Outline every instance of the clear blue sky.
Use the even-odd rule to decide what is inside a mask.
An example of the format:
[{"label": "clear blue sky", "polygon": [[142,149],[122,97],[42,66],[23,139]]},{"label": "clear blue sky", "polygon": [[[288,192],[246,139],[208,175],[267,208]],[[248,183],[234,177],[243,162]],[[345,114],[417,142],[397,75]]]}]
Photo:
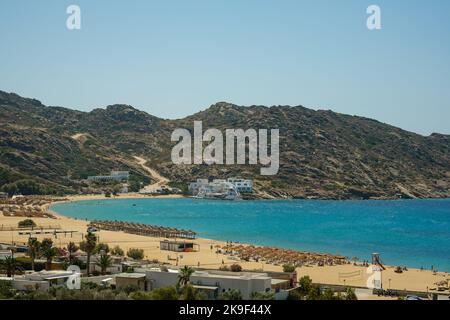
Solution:
[{"label": "clear blue sky", "polygon": [[[446,0],[383,0],[309,1],[291,0],[166,0],[162,1],[50,0],[33,1],[23,0],[0,0],[0,89],[39,99],[47,105],[59,105],[85,111],[115,103],[127,103],[160,117],[179,118],[203,109],[218,101],[226,101],[241,105],[302,105],[315,109],[329,109],[339,112],[369,117],[423,134],[434,132],[450,134],[450,1]],[[369,31],[366,27],[366,7],[375,3],[382,8],[382,31]],[[79,32],[66,30],[66,7],[75,3],[81,7],[82,28]]]}]

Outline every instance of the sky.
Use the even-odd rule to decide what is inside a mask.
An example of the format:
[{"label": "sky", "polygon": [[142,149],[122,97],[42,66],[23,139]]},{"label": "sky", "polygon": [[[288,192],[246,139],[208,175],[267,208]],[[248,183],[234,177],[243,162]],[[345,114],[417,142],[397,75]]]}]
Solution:
[{"label": "sky", "polygon": [[[450,0],[347,0],[343,1],[329,0],[302,1],[298,0],[136,0],[132,1],[82,0],[0,0],[0,90],[38,99],[47,105],[60,106],[86,111],[116,103],[128,104],[162,118],[180,118],[205,109],[216,102],[225,101],[240,105],[301,105],[314,109],[325,109],[348,114],[368,117],[425,135],[435,132],[450,134]],[[81,10],[81,30],[69,30],[66,26],[67,6],[77,4]],[[368,5],[377,4],[381,10],[381,30],[369,30],[366,25]]]}]

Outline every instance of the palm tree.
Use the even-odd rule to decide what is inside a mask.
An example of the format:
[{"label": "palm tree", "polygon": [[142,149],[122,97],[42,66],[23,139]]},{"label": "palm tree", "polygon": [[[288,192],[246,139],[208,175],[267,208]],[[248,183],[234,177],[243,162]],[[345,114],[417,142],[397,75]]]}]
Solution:
[{"label": "palm tree", "polygon": [[107,268],[111,266],[113,261],[112,260],[111,256],[105,253],[106,254],[101,254],[97,264],[101,269],[102,276],[103,275],[107,274],[106,273]]},{"label": "palm tree", "polygon": [[54,247],[53,246],[53,242],[51,239],[47,238],[43,240],[41,244],[41,251],[42,255],[46,258],[46,270],[51,270],[52,260],[58,253],[58,250]]},{"label": "palm tree", "polygon": [[90,274],[90,259],[93,252],[95,251],[97,242],[97,238],[94,233],[89,232],[85,237],[85,241],[80,242],[80,247],[82,251],[84,251],[87,255],[87,276],[91,275]]},{"label": "palm tree", "polygon": [[73,242],[69,242],[67,246],[67,250],[69,255],[68,257],[69,259],[69,264],[73,264],[71,263],[73,262],[75,253],[79,250],[79,247]]},{"label": "palm tree", "polygon": [[190,268],[192,267],[185,266],[179,270],[178,281],[178,286],[183,287],[185,287],[190,281],[190,276],[194,273],[194,269]]},{"label": "palm tree", "polygon": [[29,238],[28,243],[28,251],[31,261],[31,267],[34,272],[35,270],[35,259],[40,256],[40,251],[41,243],[35,238]]},{"label": "palm tree", "polygon": [[17,265],[16,259],[12,256],[7,256],[2,262],[0,266],[2,270],[4,270],[6,273],[7,277],[11,277],[14,276]]}]

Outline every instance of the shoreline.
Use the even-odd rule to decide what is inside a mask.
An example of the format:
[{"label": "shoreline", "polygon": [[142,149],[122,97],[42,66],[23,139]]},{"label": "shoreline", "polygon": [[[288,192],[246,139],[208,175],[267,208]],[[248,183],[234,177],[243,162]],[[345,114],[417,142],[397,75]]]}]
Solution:
[{"label": "shoreline", "polygon": [[[118,244],[125,252],[130,248],[140,248],[144,249],[146,259],[152,260],[156,259],[162,263],[175,264],[174,259],[179,256],[179,265],[189,265],[194,267],[218,269],[223,263],[228,266],[234,263],[239,263],[245,270],[271,271],[282,272],[282,267],[278,265],[268,264],[264,262],[244,261],[232,256],[214,252],[217,246],[223,247],[228,243],[224,241],[202,238],[197,238],[192,241],[200,245],[200,251],[191,253],[178,253],[160,250],[159,243],[163,238],[150,237],[130,234],[119,231],[111,231],[101,230],[98,234],[100,242],[106,243],[113,247]],[[163,199],[184,198],[180,196],[157,196],[151,197],[143,195],[132,194],[127,196],[106,198],[102,195],[94,196],[72,196],[63,201],[57,201],[43,206],[57,219],[53,220],[42,218],[32,218],[39,225],[44,225],[54,221],[61,226],[62,230],[73,230],[77,232],[73,237],[61,235],[54,239],[55,245],[62,247],[71,241],[79,243],[86,232],[89,221],[65,216],[50,209],[52,205],[58,203],[97,200],[144,199]],[[328,266],[322,266],[314,265],[298,267],[296,270],[299,278],[306,275],[310,276],[314,282],[335,285],[344,285],[358,287],[367,287],[366,283],[369,276],[367,268],[358,263],[357,265],[351,264]],[[383,271],[384,287],[399,290],[405,290],[425,292],[434,287],[436,282],[450,279],[448,272],[439,272],[435,274],[429,270],[411,269],[401,274],[394,273],[395,266],[386,266],[386,271]],[[28,236],[19,236],[13,232],[0,232],[0,242],[6,242],[17,241],[26,242]],[[0,216],[0,224],[15,224],[24,218],[18,217],[10,217]],[[352,278],[344,278],[351,273],[358,275]],[[241,245],[252,245],[244,243],[235,243]],[[40,240],[46,236],[38,236]],[[447,292],[438,292],[444,294]]]},{"label": "shoreline", "polygon": [[[385,198],[363,199],[343,199],[321,198],[312,199],[302,198],[264,198],[244,199],[241,201],[291,201],[332,202],[352,202],[356,201],[361,202],[380,202],[384,201],[391,202],[424,201],[431,200],[436,201],[443,200],[441,201],[450,200],[450,197],[432,197],[430,198]],[[51,204],[58,203],[69,202],[84,201],[107,200],[134,199],[178,199],[189,198],[189,197],[181,194],[161,195],[149,195],[137,193],[126,193],[119,196],[107,198],[103,194],[81,195],[71,195],[64,197],[69,200],[57,201]]]},{"label": "shoreline", "polygon": [[[204,240],[226,243],[231,240],[236,245],[240,245],[270,248],[275,248],[284,250],[288,250],[300,252],[306,252],[319,255],[340,256],[346,256],[349,261],[354,261],[350,258],[354,255],[339,251],[329,251],[325,248],[320,249],[283,246],[282,244],[278,244],[259,242],[253,242],[243,239],[237,241],[231,236],[223,239],[209,239],[202,237],[198,237]],[[148,199],[189,199],[188,197],[181,195],[163,195],[151,196],[136,193],[132,194],[128,194],[118,197],[106,198],[102,195],[88,195],[67,197],[67,201],[62,201],[51,203],[47,206],[49,207],[54,204],[59,203],[85,201],[107,200]],[[421,268],[419,264],[413,265],[410,261],[410,264],[403,262],[400,260],[389,266],[396,269],[399,266],[410,269],[423,270],[427,270],[434,271],[427,268]],[[385,201],[389,202],[394,201],[406,201],[404,202],[419,200],[438,200],[436,199],[398,199],[396,200],[376,200],[379,201]],[[270,199],[266,200],[262,199],[250,200],[251,201],[280,201],[301,200],[299,199]],[[345,202],[348,200],[310,200],[304,199],[304,201],[331,201]],[[47,209],[50,213],[61,216],[63,214]],[[450,274],[450,270],[444,268],[441,272]],[[370,261],[370,257],[369,258],[358,260],[360,262],[364,260]],[[366,254],[360,253],[359,257],[364,257]],[[84,217],[82,218],[74,218],[77,219],[89,219],[89,217]],[[176,228],[183,229],[182,224]],[[444,198],[443,201],[450,200],[450,198]],[[125,222],[135,222],[124,219]],[[439,268],[434,268],[434,270],[439,271]],[[191,227],[196,232],[195,227]],[[360,200],[352,200],[358,202]],[[370,256],[370,252],[366,255]],[[433,266],[433,263],[428,264]]]}]

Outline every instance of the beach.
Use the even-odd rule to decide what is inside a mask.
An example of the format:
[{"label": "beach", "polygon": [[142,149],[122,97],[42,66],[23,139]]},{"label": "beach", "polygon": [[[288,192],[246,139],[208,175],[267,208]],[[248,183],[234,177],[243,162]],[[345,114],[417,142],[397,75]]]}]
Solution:
[{"label": "beach", "polygon": [[[282,271],[282,266],[252,261],[250,262],[242,261],[235,257],[216,252],[218,247],[226,247],[226,242],[200,238],[193,241],[200,246],[199,252],[178,253],[159,250],[159,243],[165,238],[159,238],[143,236],[121,232],[100,230],[97,234],[100,242],[106,243],[111,247],[118,245],[126,252],[130,248],[139,248],[144,250],[145,259],[168,263],[175,265],[178,257],[179,266],[187,265],[195,267],[217,269],[223,264],[230,265],[236,263],[240,264],[245,270]],[[310,276],[315,283],[334,285],[344,285],[356,287],[367,287],[367,280],[370,275],[362,264],[355,265],[351,263],[342,265],[326,266],[313,265],[300,267],[296,269],[299,278],[303,276]],[[439,272],[435,273],[429,270],[410,269],[400,274],[394,272],[395,267],[388,267],[382,272],[383,288],[390,289],[426,292],[436,287],[435,283],[444,281],[450,278],[449,274],[445,272]],[[46,237],[52,237],[56,246],[65,247],[70,241],[78,243],[83,239],[90,221],[66,217],[54,212],[50,212],[55,216],[55,219],[41,218],[33,218],[37,225],[57,225],[64,231],[75,231],[74,235],[66,234],[58,234],[56,238],[52,236],[38,235],[37,239],[41,240]],[[0,243],[24,243],[28,240],[26,235],[19,236],[17,231],[1,231],[0,236]],[[16,226],[23,217],[6,217],[0,214],[0,225],[7,226]],[[70,201],[105,199],[101,196],[75,196],[67,199]],[[119,198],[129,198],[144,197],[139,195],[124,195]]]}]

